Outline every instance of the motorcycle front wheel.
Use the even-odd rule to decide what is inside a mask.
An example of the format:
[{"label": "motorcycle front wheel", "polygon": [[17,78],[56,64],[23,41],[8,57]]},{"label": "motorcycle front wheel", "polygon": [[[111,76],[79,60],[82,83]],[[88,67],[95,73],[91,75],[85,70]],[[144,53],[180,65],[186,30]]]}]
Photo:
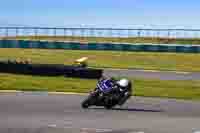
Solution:
[{"label": "motorcycle front wheel", "polygon": [[82,104],[82,108],[87,108],[92,105],[94,105],[95,101],[94,97],[95,99],[94,94],[90,94],[82,103],[81,106]]},{"label": "motorcycle front wheel", "polygon": [[90,106],[88,102],[89,101],[83,101],[82,104],[82,108],[88,108]]},{"label": "motorcycle front wheel", "polygon": [[81,105],[82,105],[82,108],[88,108],[90,105],[91,97],[86,98],[84,101],[83,101]]}]

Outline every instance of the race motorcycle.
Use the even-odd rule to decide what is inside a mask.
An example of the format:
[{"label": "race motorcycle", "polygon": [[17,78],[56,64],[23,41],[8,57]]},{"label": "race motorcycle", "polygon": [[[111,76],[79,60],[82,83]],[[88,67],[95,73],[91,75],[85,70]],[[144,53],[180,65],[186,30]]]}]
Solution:
[{"label": "race motorcycle", "polygon": [[[82,103],[82,107],[84,108],[88,108],[90,106],[103,106],[107,109],[111,109],[113,107],[120,104],[119,103],[119,102],[123,96],[127,94],[127,91],[131,92],[132,91],[131,89],[133,88],[129,87],[128,89],[130,90],[123,90],[123,93],[118,92],[114,91],[112,93],[112,90],[115,90],[120,91],[120,88],[116,88],[115,82],[112,83],[114,84],[109,84],[106,82],[110,82],[106,79],[100,79],[98,82],[96,87]],[[118,93],[118,98],[112,96],[115,94]],[[104,87],[107,85],[109,87]]]}]

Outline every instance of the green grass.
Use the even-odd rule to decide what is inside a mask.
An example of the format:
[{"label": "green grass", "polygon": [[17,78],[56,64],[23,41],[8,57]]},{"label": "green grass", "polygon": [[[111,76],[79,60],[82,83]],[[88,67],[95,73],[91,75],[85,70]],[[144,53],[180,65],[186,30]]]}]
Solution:
[{"label": "green grass", "polygon": [[20,39],[25,40],[23,39],[39,40],[64,41],[71,41],[96,42],[102,42],[127,43],[146,43],[163,44],[200,44],[200,38],[170,38],[152,37],[131,37],[127,38],[111,37],[82,37],[74,36],[76,37],[68,36],[19,36],[17,37],[5,37],[2,39]]},{"label": "green grass", "polygon": [[184,71],[196,71],[196,72],[200,71],[200,54],[194,54],[160,53],[156,53],[134,52],[124,52],[102,51],[91,51],[69,50],[51,50],[31,49],[0,49],[0,59],[4,60],[7,59],[31,59],[33,63],[37,63],[60,64],[73,64],[74,60],[81,57],[85,56],[89,57],[89,61],[88,62],[90,67],[119,68],[133,68],[140,69],[161,70]]},{"label": "green grass", "polygon": [[[73,78],[55,77],[45,77],[21,75],[7,74],[2,74],[1,72],[0,77],[0,90],[11,90],[32,91],[40,91],[61,92],[76,92],[87,93],[92,90],[95,86],[97,81],[96,80],[82,79]],[[151,97],[155,97],[172,98],[196,100],[200,100],[200,81],[163,81],[157,80],[135,79],[131,79],[134,84],[134,91],[133,95],[140,96]]]}]

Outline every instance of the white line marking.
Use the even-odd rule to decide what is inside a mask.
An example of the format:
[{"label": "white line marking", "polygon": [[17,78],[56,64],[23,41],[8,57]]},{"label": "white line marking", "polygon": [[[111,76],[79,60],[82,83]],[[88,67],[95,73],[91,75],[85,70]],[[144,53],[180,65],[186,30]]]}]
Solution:
[{"label": "white line marking", "polygon": [[54,128],[58,126],[55,124],[51,124],[47,126],[49,127],[53,127]]},{"label": "white line marking", "polygon": [[191,74],[192,72],[176,71],[166,71],[152,70],[145,70],[131,69],[124,69],[112,68],[114,69],[110,68],[112,69],[109,68],[104,70],[123,70],[121,71],[127,70],[141,72],[149,72],[158,73],[162,72],[160,73],[165,72],[173,73],[182,74]]},{"label": "white line marking", "polygon": [[134,131],[132,132],[127,132],[130,133],[145,133],[141,131]]},{"label": "white line marking", "polygon": [[0,90],[0,93],[13,93],[20,94],[29,95],[27,94],[34,95],[52,95],[50,94],[55,95],[80,95],[84,96],[89,94],[85,93],[81,93],[69,92],[47,92],[49,91],[43,92],[38,92],[40,91],[36,92],[38,91],[33,92],[29,91],[30,92],[26,91],[22,91],[10,90]]},{"label": "white line marking", "polygon": [[100,132],[98,133],[103,132],[112,132],[114,130],[110,129],[102,129],[88,128],[82,128],[81,131],[91,131]]}]

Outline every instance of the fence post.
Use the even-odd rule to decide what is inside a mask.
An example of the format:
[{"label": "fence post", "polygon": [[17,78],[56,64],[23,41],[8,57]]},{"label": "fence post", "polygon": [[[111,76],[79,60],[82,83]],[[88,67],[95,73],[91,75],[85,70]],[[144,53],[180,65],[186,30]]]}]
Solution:
[{"label": "fence post", "polygon": [[38,31],[37,27],[36,29],[35,27],[34,32],[35,39],[37,39]]},{"label": "fence post", "polygon": [[137,37],[140,37],[141,35],[141,30],[139,29],[138,28]]},{"label": "fence post", "polygon": [[128,29],[127,32],[127,36],[129,39],[130,35],[130,29]]},{"label": "fence post", "polygon": [[64,28],[64,39],[66,39],[67,38],[66,33],[66,28]]},{"label": "fence post", "polygon": [[79,40],[84,42],[84,31],[85,33],[84,28],[80,28],[81,34],[81,40]]},{"label": "fence post", "polygon": [[6,34],[5,32],[6,36],[7,38],[9,34],[8,35],[8,31],[9,33],[8,28],[6,28]]},{"label": "fence post", "polygon": [[18,31],[19,33],[18,28],[17,26],[15,30],[16,30],[16,36],[15,34],[16,38],[18,35]]},{"label": "fence post", "polygon": [[54,37],[58,36],[57,35],[57,31],[56,30],[58,29],[54,28]]},{"label": "fence post", "polygon": [[171,34],[170,30],[168,30],[168,38],[167,36],[168,40],[167,38],[167,43],[169,43]]}]

